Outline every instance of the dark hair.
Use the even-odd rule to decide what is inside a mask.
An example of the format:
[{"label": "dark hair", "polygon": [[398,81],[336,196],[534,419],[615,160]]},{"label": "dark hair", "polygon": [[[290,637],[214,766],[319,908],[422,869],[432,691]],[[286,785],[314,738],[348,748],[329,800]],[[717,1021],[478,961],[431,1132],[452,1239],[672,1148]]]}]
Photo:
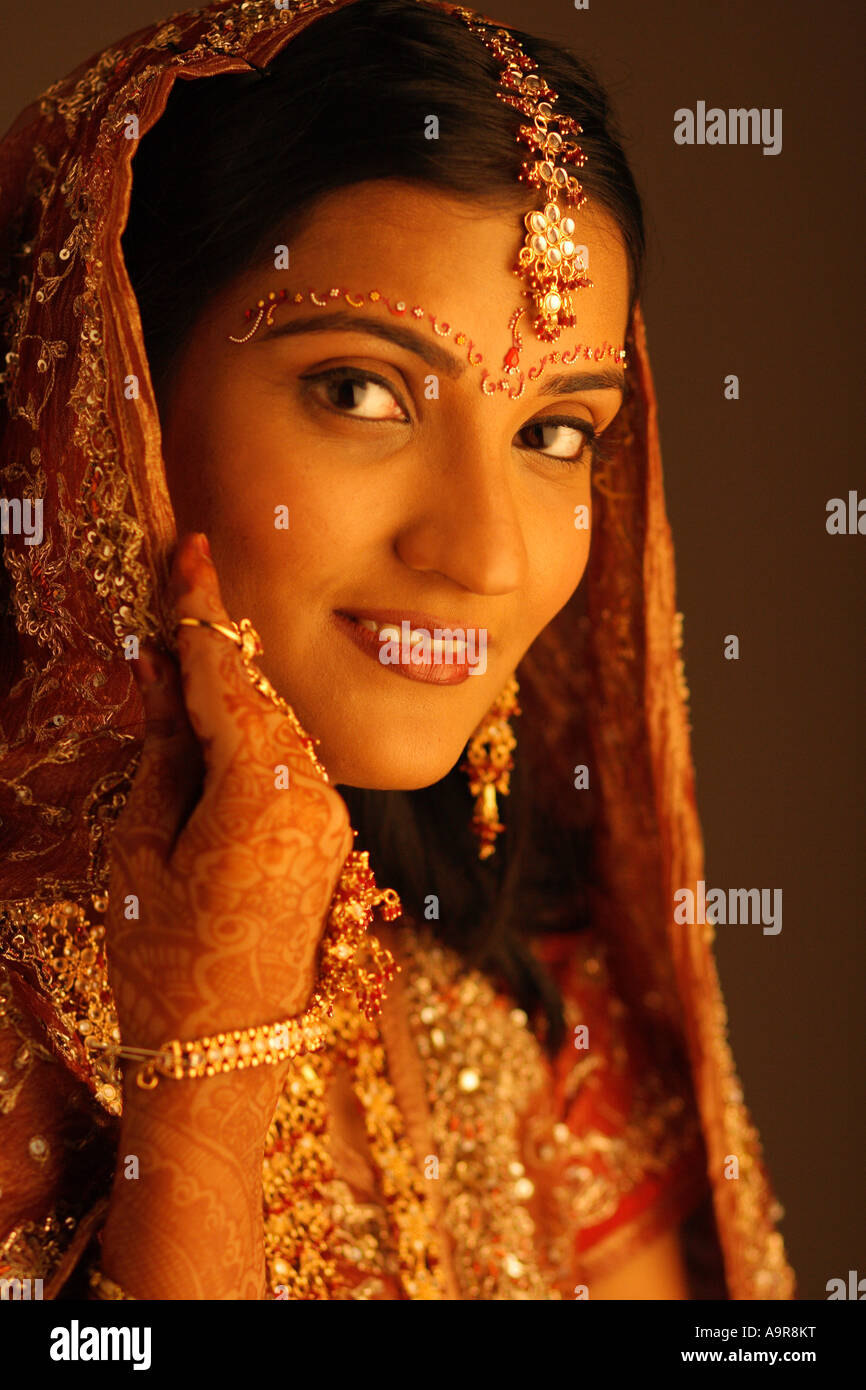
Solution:
[{"label": "dark hair", "polygon": [[[196,318],[211,295],[258,260],[271,265],[274,245],[299,232],[325,193],[373,179],[400,179],[512,211],[526,207],[527,187],[517,179],[528,150],[515,139],[522,115],[496,97],[500,67],[486,47],[457,19],[415,0],[360,0],[313,22],[263,70],[175,83],[164,116],[142,140],[134,158],[131,203],[122,246],[141,314],[146,348],[158,398]],[[406,792],[341,788],[362,846],[369,849],[379,882],[398,889],[408,913],[423,922],[425,901],[435,894],[441,914],[430,929],[468,962],[499,978],[531,1016],[551,1052],[560,1044],[564,1029],[561,1000],[554,982],[529,949],[528,936],[543,930],[585,925],[589,864],[587,833],[561,830],[530,795],[533,781],[517,723],[518,744],[511,794],[503,808],[506,827],[492,859],[481,864],[470,828],[472,800],[459,765],[432,787]],[[575,56],[543,40],[511,30],[559,96],[558,108],[578,119],[587,163],[579,175],[592,203],[607,209],[622,234],[630,269],[630,312],[640,294],[645,250],[640,198],[613,123],[606,94],[590,68]],[[438,116],[438,139],[425,139],[425,120]]]}]

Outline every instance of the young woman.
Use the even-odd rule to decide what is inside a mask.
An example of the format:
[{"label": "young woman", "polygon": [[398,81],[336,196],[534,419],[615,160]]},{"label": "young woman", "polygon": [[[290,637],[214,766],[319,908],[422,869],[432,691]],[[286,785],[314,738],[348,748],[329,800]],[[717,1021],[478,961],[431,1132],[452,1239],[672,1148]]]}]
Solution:
[{"label": "young woman", "polygon": [[702,866],[652,381],[640,304],[643,246],[641,204],[598,80],[576,57],[454,6],[403,0],[245,2],[180,14],[105,51],[23,113],[0,148],[5,353],[3,789],[0,1270],[43,1280],[45,1296],[157,1299],[356,1299],[791,1298],[794,1290],[759,1149],[730,1058],[708,927],[676,924],[673,894],[698,883]]}]

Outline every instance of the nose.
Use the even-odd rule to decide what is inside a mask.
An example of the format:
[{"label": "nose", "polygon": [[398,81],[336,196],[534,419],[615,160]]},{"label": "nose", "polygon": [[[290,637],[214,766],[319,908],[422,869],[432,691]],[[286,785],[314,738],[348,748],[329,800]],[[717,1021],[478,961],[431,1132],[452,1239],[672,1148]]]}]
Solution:
[{"label": "nose", "polygon": [[528,556],[509,471],[510,458],[496,459],[493,449],[479,450],[477,437],[473,446],[463,448],[452,436],[448,448],[448,457],[441,469],[427,467],[428,486],[416,495],[415,517],[401,527],[395,546],[403,563],[414,570],[439,572],[471,593],[497,595],[512,592],[524,585],[528,569]]}]

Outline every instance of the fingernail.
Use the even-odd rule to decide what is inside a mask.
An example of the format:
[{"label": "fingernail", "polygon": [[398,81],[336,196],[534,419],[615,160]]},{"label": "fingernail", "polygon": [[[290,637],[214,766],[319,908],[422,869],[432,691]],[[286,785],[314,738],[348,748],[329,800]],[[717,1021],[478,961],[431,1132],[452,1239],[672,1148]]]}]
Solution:
[{"label": "fingernail", "polygon": [[198,551],[206,560],[211,561],[212,557],[211,551],[207,535],[204,533],[195,533],[195,544]]}]

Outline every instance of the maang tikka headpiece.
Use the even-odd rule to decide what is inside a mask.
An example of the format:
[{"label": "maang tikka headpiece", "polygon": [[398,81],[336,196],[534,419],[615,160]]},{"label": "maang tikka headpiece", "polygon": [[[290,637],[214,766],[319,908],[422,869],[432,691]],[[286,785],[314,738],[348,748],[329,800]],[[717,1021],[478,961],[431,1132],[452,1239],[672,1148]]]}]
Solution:
[{"label": "maang tikka headpiece", "polygon": [[[525,281],[524,295],[533,301],[532,327],[541,341],[557,341],[562,329],[576,325],[573,295],[578,289],[594,287],[575,241],[575,220],[569,213],[578,211],[587,200],[580,182],[565,166],[583,167],[588,160],[575,138],[584,128],[571,117],[553,112],[558,95],[537,72],[537,63],[524,52],[512,34],[462,6],[444,3],[439,7],[464,23],[494,55],[502,66],[497,97],[532,120],[518,129],[516,140],[529,146],[536,157],[523,162],[519,178],[541,191],[541,204],[524,215],[525,235],[513,272]],[[519,363],[523,341],[518,326],[526,310],[519,306],[508,319],[511,344],[503,358],[503,371],[520,379],[516,386],[505,379],[494,381],[485,367],[481,384],[486,395],[505,389],[513,400],[523,393],[525,382]],[[606,342],[599,348],[580,343],[569,352],[552,352],[526,374],[531,379],[538,377],[548,361],[567,364],[581,355],[587,360],[601,361],[606,355],[625,364],[627,351]],[[287,286],[258,300],[244,315],[253,325],[244,336],[229,335],[230,341],[243,344],[251,339],[264,321],[270,328],[277,305],[291,296]],[[364,307],[365,293],[335,286],[316,294],[313,290],[291,293],[292,302],[299,305],[306,298],[315,305],[326,306],[329,300],[341,298],[353,308]],[[367,292],[370,303],[384,302],[393,314],[409,313],[408,302],[391,300],[378,289]],[[437,335],[449,336],[451,323],[437,324],[436,317],[417,304],[410,309],[414,317],[429,318]],[[470,341],[467,356],[473,366],[484,362]],[[467,334],[462,331],[454,333],[457,344],[465,343]]]},{"label": "maang tikka headpiece", "polygon": [[[573,291],[593,286],[576,254],[574,218],[563,213],[560,197],[578,211],[586,199],[580,183],[565,166],[583,167],[587,159],[574,137],[583,130],[571,117],[554,114],[553,105],[559,97],[537,72],[537,66],[505,28],[494,29],[470,11],[457,6],[451,12],[464,21],[503,65],[497,97],[522,112],[532,123],[520,126],[517,138],[538,156],[523,163],[520,179],[543,191],[544,206],[525,213],[526,236],[513,272],[523,278],[535,312],[531,326],[542,341],[556,341],[562,329],[575,325]],[[470,789],[477,797],[473,822],[483,860],[494,853],[496,836],[505,828],[498,818],[496,794],[508,795],[515,742],[508,716],[519,712],[517,679],[512,676],[470,742],[467,760],[461,767],[470,775]],[[513,341],[504,358],[503,367],[508,372],[517,372],[522,341],[517,326],[525,310],[517,309],[508,322]]]},{"label": "maang tikka headpiece", "polygon": [[[459,17],[503,65],[497,97],[523,113],[532,122],[521,126],[516,139],[530,148],[536,157],[523,163],[520,179],[543,191],[543,206],[525,213],[526,235],[514,271],[527,284],[524,294],[532,300],[534,310],[533,329],[542,341],[555,341],[563,328],[575,325],[573,294],[578,289],[592,287],[574,240],[576,222],[560,205],[560,198],[576,212],[586,200],[580,182],[565,166],[583,167],[587,159],[575,138],[583,129],[572,117],[555,113],[553,107],[559,96],[538,73],[535,61],[525,54],[513,36],[504,28],[494,28],[467,9],[455,6],[450,12]],[[516,327],[524,310],[517,310],[510,320],[512,343],[504,362],[505,371],[516,372],[522,341]]]}]

